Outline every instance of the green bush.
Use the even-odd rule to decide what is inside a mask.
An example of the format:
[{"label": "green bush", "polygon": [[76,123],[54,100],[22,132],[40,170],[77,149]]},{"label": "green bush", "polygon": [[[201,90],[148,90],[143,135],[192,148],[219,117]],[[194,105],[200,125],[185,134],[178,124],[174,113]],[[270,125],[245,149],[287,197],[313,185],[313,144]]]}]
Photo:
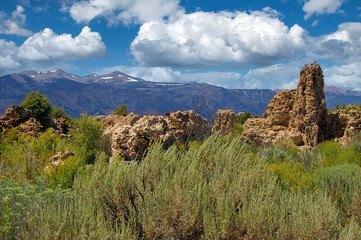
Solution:
[{"label": "green bush", "polygon": [[60,107],[52,106],[51,113],[51,117],[55,119],[62,118],[63,118],[69,121],[71,120],[70,116],[66,113],[63,107]]},{"label": "green bush", "polygon": [[15,129],[10,131],[6,136],[1,146],[0,169],[0,176],[6,176],[21,183],[27,181],[34,182],[36,178],[44,174],[44,169],[49,162],[49,158],[54,155],[59,151],[64,151],[64,148],[69,148],[65,143],[66,140],[62,140],[59,136],[53,133],[53,129],[49,128],[46,132],[42,133],[37,137],[21,136]]},{"label": "green bush", "polygon": [[294,191],[301,189],[302,190],[312,190],[314,186],[314,181],[312,173],[308,171],[303,167],[301,163],[293,163],[289,161],[279,163],[269,164],[266,166],[274,173],[278,176],[278,178],[284,189],[288,189]]},{"label": "green bush", "polygon": [[328,141],[321,143],[315,150],[316,154],[318,153],[320,160],[319,160],[321,165],[325,167],[340,165],[348,163],[353,163],[358,165],[361,166],[361,157],[359,153],[355,147],[351,146],[347,146],[342,148],[340,144],[332,141]]},{"label": "green bush", "polygon": [[51,119],[51,115],[52,107],[50,104],[49,100],[43,95],[38,92],[34,91],[32,91],[28,94],[27,94],[25,99],[21,104],[24,108],[32,111],[34,115],[34,116],[40,123],[43,127],[49,126],[48,125]]},{"label": "green bush", "polygon": [[83,165],[90,164],[94,163],[95,159],[97,153],[100,149],[102,138],[103,130],[103,124],[99,121],[93,116],[89,116],[86,114],[81,114],[81,118],[73,120],[73,126],[77,128],[76,130],[73,130],[69,133],[73,136],[73,140],[75,149],[76,157],[81,161]]},{"label": "green bush", "polygon": [[121,106],[116,108],[114,111],[114,115],[126,116],[128,111],[127,112],[126,106],[127,105],[123,104]]},{"label": "green bush", "polygon": [[359,193],[361,190],[361,168],[354,164],[344,164],[346,165],[341,165],[323,168],[319,169],[315,174],[315,179],[318,187],[323,191],[329,195],[332,200],[344,215],[347,216],[351,212],[352,203],[356,193]]}]

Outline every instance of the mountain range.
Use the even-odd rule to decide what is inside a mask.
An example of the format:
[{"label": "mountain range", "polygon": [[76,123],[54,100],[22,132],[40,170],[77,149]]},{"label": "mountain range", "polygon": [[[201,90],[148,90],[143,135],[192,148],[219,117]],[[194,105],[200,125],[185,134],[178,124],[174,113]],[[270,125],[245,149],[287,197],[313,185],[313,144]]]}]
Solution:
[{"label": "mountain range", "polygon": [[[27,71],[0,77],[0,112],[2,113],[13,104],[18,104],[25,98],[26,94],[33,90],[38,91],[48,97],[52,104],[64,108],[71,116],[76,117],[81,113],[96,114],[102,115],[112,113],[114,109],[122,104],[126,104],[128,111],[143,115],[163,115],[168,112],[193,109],[202,113],[205,117],[214,118],[217,109],[232,109],[236,112],[249,112],[261,116],[272,97],[281,90],[259,89],[227,89],[209,84],[192,82],[182,83],[148,82],[142,79],[130,76],[121,72],[115,72],[104,75],[98,75],[94,74],[83,77],[70,74],[58,69],[46,72]],[[334,87],[325,87],[326,101],[328,108],[334,108],[336,104],[361,104],[361,92],[346,90]]]}]

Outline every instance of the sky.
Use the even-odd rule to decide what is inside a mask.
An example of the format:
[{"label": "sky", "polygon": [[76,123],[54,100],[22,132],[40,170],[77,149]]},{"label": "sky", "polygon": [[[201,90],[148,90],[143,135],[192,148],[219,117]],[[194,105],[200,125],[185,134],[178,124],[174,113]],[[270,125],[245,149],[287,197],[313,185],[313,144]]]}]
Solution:
[{"label": "sky", "polygon": [[291,89],[297,85],[300,71],[305,64],[318,62],[324,71],[326,85],[361,91],[361,0],[221,0],[35,0],[0,0],[0,76],[27,70],[42,71],[59,69],[81,76],[92,74],[103,74],[118,71],[150,81],[165,82],[203,82],[227,88]]}]

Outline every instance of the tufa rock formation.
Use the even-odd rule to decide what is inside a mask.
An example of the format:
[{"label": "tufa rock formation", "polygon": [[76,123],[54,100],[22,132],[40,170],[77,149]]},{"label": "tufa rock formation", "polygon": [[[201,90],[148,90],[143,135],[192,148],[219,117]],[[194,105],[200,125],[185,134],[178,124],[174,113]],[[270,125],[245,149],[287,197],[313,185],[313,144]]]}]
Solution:
[{"label": "tufa rock formation", "polygon": [[23,108],[22,106],[13,105],[12,107],[6,110],[4,115],[0,119],[0,131],[4,133],[5,133],[16,127],[19,131],[21,134],[36,135],[40,132],[41,128],[39,123],[33,116],[32,112]]},{"label": "tufa rock formation", "polygon": [[[46,130],[46,128],[42,127],[33,115],[32,111],[25,109],[22,106],[14,105],[12,107],[6,110],[4,115],[0,119],[0,132],[6,133],[15,127],[23,135],[28,135],[35,136],[42,132]],[[52,127],[54,129],[54,133],[64,136],[68,133],[69,127],[67,123],[67,119],[63,118],[56,118],[58,119],[53,119],[49,122],[48,127]]]},{"label": "tufa rock formation", "polygon": [[233,126],[237,121],[237,118],[235,112],[232,110],[218,110],[217,113],[216,117],[212,130],[213,133],[225,136],[226,135],[230,133]]},{"label": "tufa rock formation", "polygon": [[112,115],[106,116],[103,120],[106,127],[104,134],[112,134],[112,152],[113,156],[118,154],[126,160],[134,160],[140,158],[153,140],[159,140],[164,143],[164,148],[169,146],[177,141],[183,143],[194,140],[199,141],[210,135],[210,128],[206,119],[197,114],[193,111],[187,111],[181,112],[179,111],[174,113],[166,113],[167,117],[159,116],[145,116],[141,118],[139,116],[132,113],[124,117]]},{"label": "tufa rock formation", "polygon": [[361,128],[360,112],[356,110],[328,115],[325,100],[323,74],[322,70],[318,64],[314,63],[309,66],[307,65],[301,70],[299,83],[296,90],[286,90],[276,95],[268,105],[262,118],[248,119],[244,125],[245,130],[244,134],[244,138],[246,142],[253,144],[265,146],[279,141],[282,139],[289,139],[293,141],[295,145],[300,146],[312,147],[323,141],[335,138],[342,141],[356,130]]},{"label": "tufa rock formation", "polygon": [[329,115],[328,121],[329,125],[329,137],[335,140],[344,144],[348,144],[349,142],[356,132],[361,132],[361,111],[354,109],[354,105],[349,105],[346,109],[342,109],[336,110],[336,112]]}]

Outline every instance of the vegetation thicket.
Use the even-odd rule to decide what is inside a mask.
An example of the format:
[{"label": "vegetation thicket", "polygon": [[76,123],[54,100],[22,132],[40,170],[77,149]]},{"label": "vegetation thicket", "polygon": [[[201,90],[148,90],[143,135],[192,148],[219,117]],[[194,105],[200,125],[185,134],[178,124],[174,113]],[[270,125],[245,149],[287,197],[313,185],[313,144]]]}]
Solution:
[{"label": "vegetation thicket", "polygon": [[[109,161],[106,139],[103,134],[103,124],[94,117],[83,114],[80,118],[72,120],[71,138],[62,138],[49,129],[36,137],[20,135],[16,128],[0,137],[0,239],[361,239],[361,141],[357,134],[347,147],[331,141],[321,143],[312,150],[299,151],[291,141],[285,140],[266,148],[257,148],[244,143],[239,133],[235,132],[228,137],[212,136],[202,142],[190,142],[185,149],[175,145],[167,149],[159,142],[154,142],[140,161],[128,162],[116,155]],[[66,151],[75,153],[55,164],[49,160],[57,153]]]}]

